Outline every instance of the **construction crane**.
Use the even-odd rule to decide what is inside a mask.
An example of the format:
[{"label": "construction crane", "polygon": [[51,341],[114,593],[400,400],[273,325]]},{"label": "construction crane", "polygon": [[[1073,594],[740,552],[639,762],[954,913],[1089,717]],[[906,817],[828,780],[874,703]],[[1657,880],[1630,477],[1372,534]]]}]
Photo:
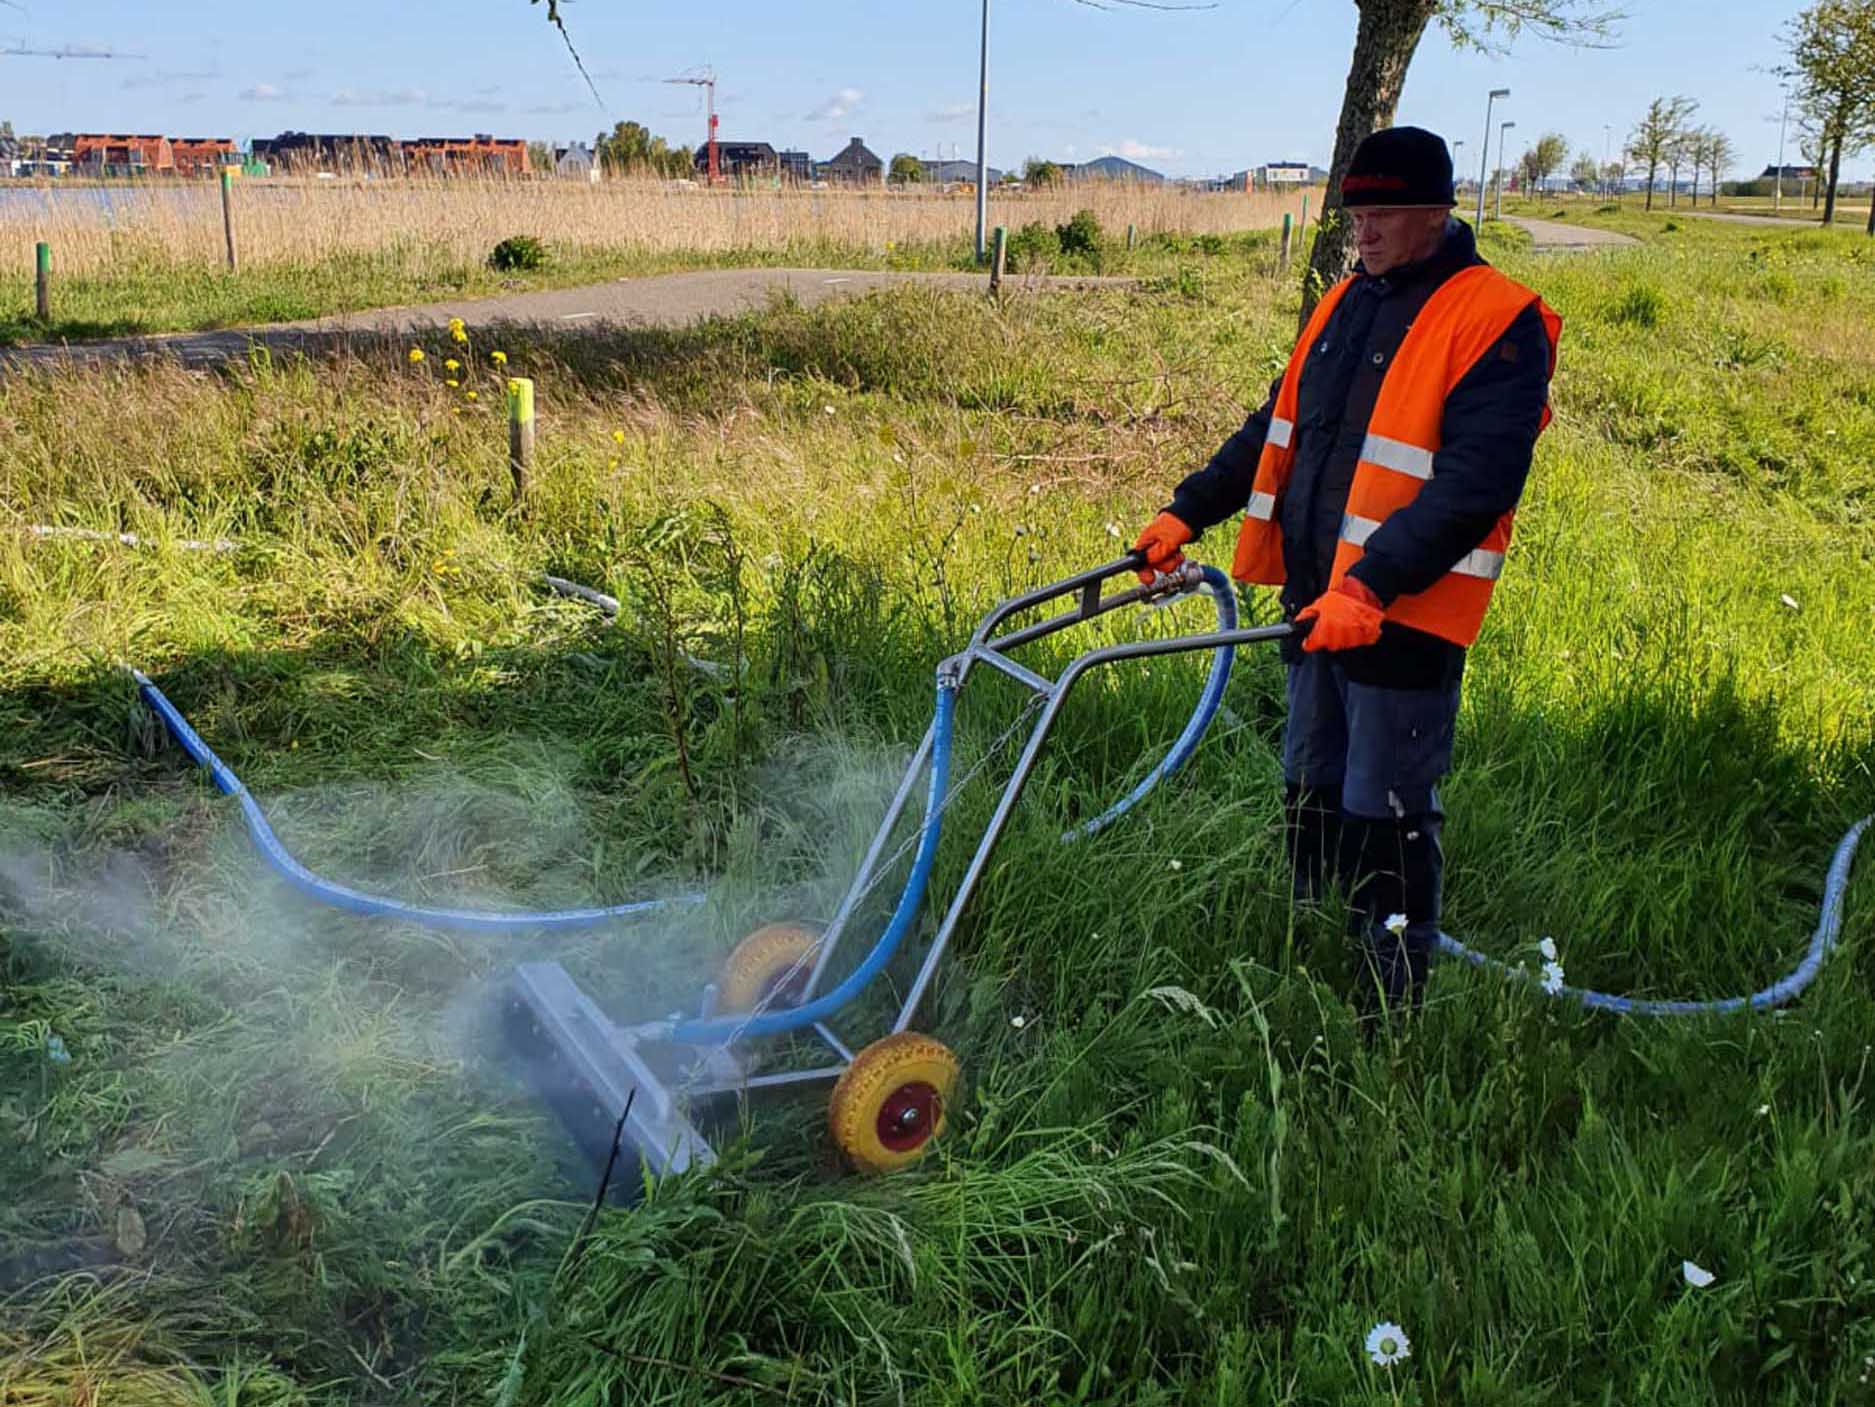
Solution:
[{"label": "construction crane", "polygon": [[718,121],[714,108],[714,94],[716,79],[712,68],[705,66],[700,72],[700,76],[688,76],[662,80],[669,84],[683,84],[705,88],[708,118],[707,123],[707,154],[706,181],[710,186],[719,183],[720,177],[718,157],[717,130]]}]

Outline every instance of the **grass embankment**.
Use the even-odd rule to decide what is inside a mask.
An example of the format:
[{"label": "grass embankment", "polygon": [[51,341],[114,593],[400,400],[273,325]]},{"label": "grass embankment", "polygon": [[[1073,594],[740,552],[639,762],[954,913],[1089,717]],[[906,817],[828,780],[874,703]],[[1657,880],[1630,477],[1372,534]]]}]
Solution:
[{"label": "grass embankment", "polygon": [[[776,916],[820,917],[931,706],[931,667],[1001,593],[1107,557],[1224,436],[1281,365],[1295,321],[1289,294],[1241,263],[1226,277],[1008,306],[911,292],[703,327],[503,346],[544,396],[536,497],[512,512],[489,346],[452,391],[441,358],[244,366],[214,378],[160,367],[10,376],[0,390],[0,487],[19,520],[139,532],[149,551],[0,535],[0,753],[9,915],[0,939],[0,1397],[25,1402],[627,1401],[1008,1402],[1854,1402],[1875,1340],[1875,1144],[1866,1109],[1875,893],[1866,863],[1849,896],[1845,945],[1792,1014],[1660,1025],[1590,1016],[1448,964],[1409,1035],[1365,1050],[1352,1025],[1337,921],[1289,912],[1277,833],[1280,669],[1269,654],[1241,658],[1224,715],[1189,769],[1138,814],[1086,845],[1060,846],[1062,824],[1127,789],[1178,729],[1202,674],[1195,659],[1115,672],[1069,709],[919,1024],[961,1053],[971,1089],[925,1169],[872,1183],[838,1173],[813,1099],[764,1110],[720,1171],[662,1186],[640,1211],[602,1215],[579,1265],[557,1274],[589,1188],[556,1179],[554,1128],[473,1051],[480,986],[541,945],[443,937],[307,908],[262,874],[231,811],[173,751],[146,752],[117,658],[150,670],[269,807],[288,842],[314,867],[425,899],[562,904],[709,881],[717,898],[702,919],[552,947],[624,1016],[669,1011],[743,931]],[[1874,350],[1857,236],[1700,229],[1612,258],[1502,260],[1540,285],[1568,322],[1555,406],[1488,630],[1474,653],[1448,805],[1449,929],[1534,970],[1538,938],[1554,935],[1571,983],[1651,994],[1729,994],[1765,985],[1802,952],[1832,844],[1875,795]],[[953,884],[992,799],[981,779],[958,798],[934,892]],[[1012,717],[1013,694],[986,679],[964,700],[965,764]],[[544,568],[623,594],[617,627],[534,589]],[[1390,1371],[1364,1361],[1361,1336],[1381,1318],[1404,1325],[1414,1352]],[[184,553],[166,540],[222,536],[238,553]]]},{"label": "grass embankment", "polygon": [[[915,191],[702,190],[649,182],[487,181],[461,180],[421,182],[244,182],[236,184],[235,221],[240,271],[226,271],[220,207],[214,186],[178,185],[0,190],[0,244],[14,251],[0,270],[0,344],[241,326],[697,268],[747,265],[854,268],[949,269],[973,268],[974,199]],[[1052,231],[1085,207],[1116,237],[1132,224],[1145,244],[1130,252],[1116,242],[1099,262],[1111,272],[1158,274],[1197,237],[1216,247],[1252,231],[1270,231],[1315,193],[1190,195],[1170,188],[1098,184],[994,196],[990,217],[1014,233],[1028,224]],[[543,270],[503,273],[487,266],[494,245],[515,234],[542,239],[553,257]],[[43,239],[53,251],[52,319],[42,324],[34,315],[33,244]],[[1085,271],[1095,262],[1081,256],[1064,265]]]}]

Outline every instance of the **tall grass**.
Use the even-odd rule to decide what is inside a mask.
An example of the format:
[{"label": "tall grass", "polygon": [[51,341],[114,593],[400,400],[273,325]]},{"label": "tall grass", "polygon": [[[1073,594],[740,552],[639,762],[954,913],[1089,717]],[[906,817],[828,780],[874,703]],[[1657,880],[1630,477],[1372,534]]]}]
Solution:
[{"label": "tall grass", "polygon": [[[421,254],[441,267],[478,262],[506,235],[529,233],[564,251],[596,249],[694,254],[741,250],[852,248],[879,252],[890,244],[949,245],[973,232],[975,197],[910,190],[706,189],[653,181],[355,180],[322,181],[263,178],[236,183],[236,238],[243,259],[259,265],[316,265],[338,257]],[[33,240],[52,242],[60,271],[92,274],[134,258],[153,258],[181,267],[216,267],[225,257],[218,190],[211,184],[176,184],[101,188],[12,188],[0,202],[0,238],[29,262]],[[1228,233],[1273,227],[1299,208],[1303,193],[1192,194],[1168,185],[1092,182],[1037,191],[991,192],[992,223],[1065,223],[1077,209],[1088,208],[1111,230],[1134,224],[1140,232]]]},{"label": "tall grass", "polygon": [[[480,1052],[475,998],[533,945],[445,938],[309,909],[259,875],[234,815],[173,752],[146,748],[117,659],[149,669],[249,783],[312,865],[421,898],[552,903],[710,884],[703,915],[552,948],[622,1016],[675,1010],[741,932],[770,917],[823,917],[894,771],[929,717],[932,666],[998,596],[1113,554],[1260,397],[1294,336],[1294,299],[1258,255],[1230,252],[1138,290],[1006,303],[912,291],[686,329],[535,338],[500,348],[542,387],[540,473],[526,509],[510,507],[492,347],[193,373],[157,366],[14,376],[0,387],[0,493],[12,520],[138,532],[148,550],[0,532],[0,1283],[0,1396],[198,1401],[799,1402],[1859,1402],[1875,1341],[1875,1145],[1866,1108],[1875,881],[1857,874],[1841,951],[1792,1013],[1660,1025],[1588,1015],[1460,967],[1439,967],[1423,1019],[1368,1048],[1354,1032],[1339,917],[1291,910],[1277,832],[1281,671],[1267,654],[1242,657],[1218,724],[1186,772],[1124,825],[1069,847],[1060,831],[1130,785],[1177,731],[1203,671],[1192,658],[1109,674],[1069,706],[919,1022],[961,1053],[970,1082],[952,1134],[917,1173],[864,1182],[838,1168],[814,1097],[729,1115],[723,1164],[601,1218],[576,1266],[560,1264],[592,1186],[565,1174],[553,1126]],[[1867,285],[1855,236],[1713,229],[1575,262],[1493,251],[1566,318],[1556,397],[1497,602],[1472,659],[1449,803],[1448,929],[1514,961],[1552,934],[1573,982],[1655,995],[1727,994],[1763,985],[1801,952],[1831,845],[1875,793],[1875,601]],[[945,895],[994,799],[995,764],[956,799],[933,889]],[[974,763],[1017,706],[992,678],[964,699],[963,758]],[[546,569],[624,596],[616,624],[536,590]],[[1363,1359],[1361,1336],[1381,1318],[1406,1327],[1414,1355],[1388,1371]],[[1103,624],[1110,637],[1199,623],[1201,608]],[[884,992],[840,1023],[853,1040],[876,1031]],[[472,369],[454,390],[434,368],[454,353]],[[244,543],[230,555],[172,546],[218,536]]]}]

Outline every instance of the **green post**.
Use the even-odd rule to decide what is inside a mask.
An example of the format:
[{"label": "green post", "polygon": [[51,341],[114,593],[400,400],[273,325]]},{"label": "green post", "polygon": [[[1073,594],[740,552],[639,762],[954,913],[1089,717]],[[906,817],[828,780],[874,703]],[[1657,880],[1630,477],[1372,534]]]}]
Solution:
[{"label": "green post", "polygon": [[224,165],[220,171],[220,184],[227,264],[228,268],[232,273],[236,268],[236,249],[232,218],[232,187],[233,171]]},{"label": "green post", "polygon": [[1128,252],[1134,251],[1136,240],[1136,225],[1130,222],[1127,227],[1126,238],[1126,248]]},{"label": "green post", "polygon": [[1006,261],[1007,230],[1005,226],[997,225],[993,232],[992,253],[990,275],[990,291],[994,296],[999,294]]},{"label": "green post", "polygon": [[513,478],[515,501],[519,501],[524,494],[533,456],[535,430],[534,382],[529,378],[514,377],[508,380],[508,404],[510,439],[510,465]]},{"label": "green post", "polygon": [[1309,218],[1309,195],[1305,192],[1302,197],[1299,226],[1305,231]]},{"label": "green post", "polygon": [[1292,215],[1286,211],[1283,216],[1279,260],[1279,273],[1286,272],[1290,263],[1292,243]]},{"label": "green post", "polygon": [[36,315],[41,323],[50,322],[50,245],[46,242],[38,242],[36,246]]}]

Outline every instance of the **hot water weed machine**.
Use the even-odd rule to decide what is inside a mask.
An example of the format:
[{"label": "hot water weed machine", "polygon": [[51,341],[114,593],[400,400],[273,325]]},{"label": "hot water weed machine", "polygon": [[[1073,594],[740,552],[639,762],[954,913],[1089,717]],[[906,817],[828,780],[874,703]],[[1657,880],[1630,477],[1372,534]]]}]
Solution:
[{"label": "hot water weed machine", "polygon": [[[1149,584],[1103,594],[1103,583],[1141,568],[1137,553],[998,603],[982,620],[965,648],[937,665],[935,713],[844,895],[823,932],[791,923],[770,924],[744,938],[690,1012],[621,1026],[554,961],[516,965],[503,992],[503,1023],[535,1083],[595,1164],[608,1167],[626,1149],[654,1176],[708,1164],[715,1156],[697,1121],[705,1106],[758,1092],[831,1083],[829,1125],[836,1145],[860,1169],[879,1172],[913,1163],[942,1128],[961,1070],[944,1045],[911,1029],[926,991],[1068,696],[1096,668],[1165,655],[1210,650],[1213,664],[1193,714],[1164,757],[1125,797],[1062,837],[1069,842],[1090,836],[1120,818],[1190,757],[1222,702],[1236,646],[1277,641],[1297,631],[1288,623],[1239,629],[1233,591],[1221,571],[1189,563]],[[1032,712],[1033,725],[887,1033],[855,1048],[829,1025],[887,968],[917,923],[939,845],[943,816],[959,785],[950,781],[954,720],[960,693],[979,667],[1005,675],[1031,691],[1029,705],[1003,737],[1012,738]],[[481,934],[593,928],[701,902],[702,894],[572,911],[509,913],[423,907],[366,893],[322,878],[298,862],[276,838],[254,798],[149,679],[136,675],[142,698],[222,791],[239,799],[246,828],[264,859],[301,893],[348,911]],[[1696,1016],[1779,1006],[1807,987],[1838,938],[1851,864],[1871,818],[1864,817],[1839,841],[1824,883],[1822,909],[1805,957],[1794,971],[1751,995],[1701,1000],[1646,999],[1552,984],[1538,989],[1531,972],[1439,934],[1439,951],[1590,1009],[1632,1016]],[[1130,605],[1173,605],[1200,592],[1212,595],[1218,619],[1212,631],[1089,648],[1050,679],[1014,659],[1017,649]],[[830,961],[855,925],[864,901],[911,849],[909,876],[885,925],[850,972],[823,992]],[[759,1073],[764,1041],[797,1034],[823,1053],[809,1067]],[[915,834],[888,855],[886,847],[923,777],[924,814]],[[1025,625],[1009,626],[1013,617],[1060,600],[1068,608]]]},{"label": "hot water weed machine", "polygon": [[[625,1145],[654,1176],[709,1163],[714,1155],[693,1114],[709,1103],[769,1090],[831,1082],[829,1124],[836,1144],[861,1170],[884,1171],[913,1162],[942,1127],[960,1073],[956,1058],[942,1044],[911,1029],[923,997],[1064,704],[1080,679],[1099,667],[1176,653],[1211,651],[1214,658],[1197,706],[1169,751],[1128,795],[1062,837],[1068,842],[1093,835],[1126,813],[1190,757],[1222,701],[1236,646],[1279,639],[1293,632],[1287,623],[1239,630],[1233,589],[1218,569],[1189,564],[1153,582],[1103,594],[1103,582],[1140,570],[1137,553],[1003,601],[986,614],[964,649],[937,665],[935,713],[854,876],[824,931],[787,923],[765,926],[740,942],[690,1014],[621,1026],[554,961],[525,962],[515,967],[504,995],[504,1026],[531,1079],[594,1163],[606,1166]],[[950,798],[954,717],[960,693],[979,666],[1000,673],[1032,691],[1029,705],[1005,739],[1033,712],[1037,718],[888,1032],[856,1049],[828,1024],[884,971],[918,922]],[[246,827],[263,858],[302,894],[347,911],[481,934],[592,928],[702,901],[699,895],[572,911],[510,913],[424,907],[370,894],[317,876],[285,850],[249,791],[148,678],[133,671],[144,701],[221,791],[239,799]],[[1019,648],[1130,605],[1171,605],[1204,592],[1214,599],[1217,629],[1204,633],[1107,645],[1081,654],[1051,680],[1012,657]],[[885,926],[851,972],[824,991],[822,983],[864,900],[907,849],[913,850],[909,875]],[[757,1074],[758,1043],[795,1032],[818,1044],[825,1058],[809,1068]],[[924,777],[924,815],[915,835],[888,856],[888,842]],[[1068,608],[1029,624],[1009,627],[1013,617],[1060,600]]]}]

